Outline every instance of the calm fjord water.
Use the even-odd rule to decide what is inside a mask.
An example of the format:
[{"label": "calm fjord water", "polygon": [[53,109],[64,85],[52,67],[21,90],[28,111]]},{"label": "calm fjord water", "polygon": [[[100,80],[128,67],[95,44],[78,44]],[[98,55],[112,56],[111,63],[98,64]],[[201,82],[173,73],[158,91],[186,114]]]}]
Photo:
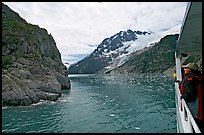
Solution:
[{"label": "calm fjord water", "polygon": [[174,98],[174,84],[172,79],[158,74],[141,74],[139,75],[70,75],[71,85],[71,90],[64,90],[59,100],[55,102],[47,101],[43,101],[37,104],[26,107],[24,106],[2,108],[2,132],[9,133],[13,132],[17,133],[22,132],[30,133],[32,132],[37,133],[41,132],[50,133],[176,133],[176,112]]}]

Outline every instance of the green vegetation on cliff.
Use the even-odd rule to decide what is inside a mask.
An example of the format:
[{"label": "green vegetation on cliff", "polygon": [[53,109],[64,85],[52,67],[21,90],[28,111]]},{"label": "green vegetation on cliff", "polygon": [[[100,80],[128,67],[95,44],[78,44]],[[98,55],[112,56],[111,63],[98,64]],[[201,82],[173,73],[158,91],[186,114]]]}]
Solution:
[{"label": "green vegetation on cliff", "polygon": [[28,23],[15,12],[13,11],[7,6],[2,3],[2,106],[9,105],[9,106],[28,105],[39,102],[41,99],[54,101],[58,99],[61,95],[61,89],[70,89],[70,82],[69,80],[66,66],[62,64],[60,53],[52,36],[48,34],[46,29],[40,28],[39,26],[30,24]]}]

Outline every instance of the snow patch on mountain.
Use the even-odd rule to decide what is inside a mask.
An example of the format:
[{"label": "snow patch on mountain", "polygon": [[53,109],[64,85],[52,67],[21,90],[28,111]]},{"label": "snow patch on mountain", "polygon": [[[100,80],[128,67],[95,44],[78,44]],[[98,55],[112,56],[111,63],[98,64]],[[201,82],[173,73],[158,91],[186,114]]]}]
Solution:
[{"label": "snow patch on mountain", "polygon": [[105,38],[92,53],[85,58],[78,62],[72,65],[71,65],[69,69],[70,73],[97,73],[95,72],[103,73],[107,73],[113,69],[118,67],[122,65],[129,60],[129,59],[138,54],[138,55],[148,49],[148,47],[156,45],[161,39],[167,35],[176,34],[178,34],[180,29],[181,25],[172,28],[168,30],[158,33],[137,31],[133,31],[129,29],[126,31],[121,31],[118,33],[108,38]]},{"label": "snow patch on mountain", "polygon": [[137,35],[137,40],[133,41],[123,42],[123,46],[115,50],[105,54],[107,56],[111,55],[113,53],[126,52],[119,55],[115,58],[112,58],[112,61],[109,66],[105,67],[107,69],[113,69],[124,64],[129,58],[129,55],[137,51],[149,46],[154,45],[160,41],[161,39],[167,35],[172,34],[178,34],[180,29],[181,25],[179,25],[170,29],[169,30],[154,34],[154,33],[147,35]]}]

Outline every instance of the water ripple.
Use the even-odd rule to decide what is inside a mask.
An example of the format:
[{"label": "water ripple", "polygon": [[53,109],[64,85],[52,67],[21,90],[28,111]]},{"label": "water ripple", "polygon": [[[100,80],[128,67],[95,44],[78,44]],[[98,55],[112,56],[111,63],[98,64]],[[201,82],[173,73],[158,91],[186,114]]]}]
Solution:
[{"label": "water ripple", "polygon": [[175,117],[176,113],[174,99],[174,86],[172,82],[169,78],[161,77],[160,75],[140,74],[138,75],[74,75],[70,77],[72,87],[70,93],[63,92],[61,97],[56,102],[42,101],[39,103],[26,107],[6,107],[2,109],[2,132],[7,133],[19,132],[28,133],[102,133],[154,133],[158,132],[161,133],[165,132],[176,133],[176,122]]}]

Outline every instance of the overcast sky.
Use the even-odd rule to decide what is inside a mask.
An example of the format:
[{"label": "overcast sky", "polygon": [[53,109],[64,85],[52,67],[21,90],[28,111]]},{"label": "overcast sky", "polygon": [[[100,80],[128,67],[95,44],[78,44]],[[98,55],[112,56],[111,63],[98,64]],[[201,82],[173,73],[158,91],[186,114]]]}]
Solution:
[{"label": "overcast sky", "polygon": [[93,52],[93,51],[104,39],[109,37],[121,31],[129,29],[137,31],[137,30],[144,31],[153,32],[155,33],[169,29],[175,26],[181,25],[183,20],[187,4],[186,2],[3,2],[16,12],[29,23],[34,24],[46,29],[50,35],[51,33],[61,54],[63,62],[71,63],[76,62],[80,60],[87,55]]}]

